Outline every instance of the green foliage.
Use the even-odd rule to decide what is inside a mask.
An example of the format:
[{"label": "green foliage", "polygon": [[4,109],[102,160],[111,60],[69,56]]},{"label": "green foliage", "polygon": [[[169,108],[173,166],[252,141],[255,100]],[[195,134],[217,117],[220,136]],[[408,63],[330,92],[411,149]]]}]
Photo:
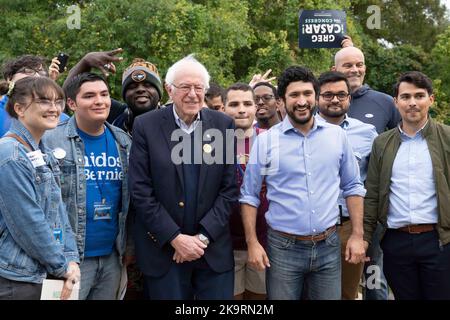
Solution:
[{"label": "green foliage", "polygon": [[393,95],[393,86],[401,73],[414,70],[424,72],[425,66],[429,62],[429,58],[422,48],[409,45],[398,46],[388,49],[382,47],[373,42],[369,42],[363,48],[366,60],[367,70],[366,82],[370,84],[372,88]]},{"label": "green foliage", "polygon": [[[420,46],[427,51],[433,47],[437,37],[449,24],[444,5],[438,0],[417,0],[413,1],[407,0],[362,0],[353,2],[352,7],[353,14],[363,29],[361,30],[374,40],[382,38],[396,45],[411,44],[409,45]],[[366,20],[372,14],[367,12],[367,8],[371,5],[376,5],[380,7],[381,21],[381,29],[368,29],[366,25]]]}]

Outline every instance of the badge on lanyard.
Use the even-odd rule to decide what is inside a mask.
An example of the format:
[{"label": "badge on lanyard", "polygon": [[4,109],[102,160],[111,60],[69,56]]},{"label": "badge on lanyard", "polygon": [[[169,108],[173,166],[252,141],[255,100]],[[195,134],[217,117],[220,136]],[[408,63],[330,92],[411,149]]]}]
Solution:
[{"label": "badge on lanyard", "polygon": [[59,244],[62,244],[63,242],[63,236],[62,229],[60,228],[56,228],[56,227],[53,229],[53,233],[55,241]]},{"label": "badge on lanyard", "polygon": [[94,220],[110,220],[112,219],[111,212],[112,207],[108,202],[107,204],[106,199],[102,199],[102,203],[94,203]]}]

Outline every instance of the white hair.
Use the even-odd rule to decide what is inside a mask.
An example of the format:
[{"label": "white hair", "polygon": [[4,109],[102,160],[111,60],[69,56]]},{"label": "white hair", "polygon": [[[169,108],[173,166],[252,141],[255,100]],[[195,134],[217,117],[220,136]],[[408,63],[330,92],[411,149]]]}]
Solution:
[{"label": "white hair", "polygon": [[191,54],[174,63],[168,70],[166,74],[165,81],[167,85],[172,85],[175,79],[177,74],[186,67],[189,66],[196,68],[202,75],[203,80],[206,91],[209,87],[210,76],[204,65],[200,63],[196,58],[195,60],[194,54]]}]

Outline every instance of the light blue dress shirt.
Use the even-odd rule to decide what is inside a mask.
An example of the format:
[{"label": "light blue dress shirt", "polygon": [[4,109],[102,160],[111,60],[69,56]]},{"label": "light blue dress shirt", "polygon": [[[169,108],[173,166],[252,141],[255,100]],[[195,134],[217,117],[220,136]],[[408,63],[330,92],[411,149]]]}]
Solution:
[{"label": "light blue dress shirt", "polygon": [[[365,123],[354,118],[349,117],[345,115],[344,119],[339,126],[346,132],[349,142],[353,150],[353,154],[358,162],[360,173],[361,181],[365,181],[367,174],[368,164],[373,142],[378,135],[376,129],[373,125]],[[342,206],[342,216],[349,217],[348,211],[344,197],[340,194],[338,201],[338,204]],[[316,114],[316,120],[326,122],[326,120],[320,114]]]},{"label": "light blue dress shirt", "polygon": [[422,134],[423,128],[416,133],[413,137],[409,136],[399,127],[401,138],[401,143],[393,164],[391,179],[387,223],[389,228],[399,228],[411,224],[428,224],[437,223],[438,217],[437,201],[432,162],[427,143]]},{"label": "light blue dress shirt", "polygon": [[189,125],[186,124],[179,116],[176,111],[175,105],[173,105],[173,112],[177,126],[185,132],[185,133],[190,134],[193,132],[200,122],[200,112],[198,112],[198,113],[195,120]]},{"label": "light blue dress shirt", "polygon": [[267,186],[267,197],[269,201],[269,209],[266,215],[267,223],[272,229],[296,235],[308,235],[320,233],[337,223],[339,212],[337,201],[341,188],[344,197],[353,196],[365,196],[365,190],[359,175],[358,165],[345,133],[339,126],[334,125],[323,122],[315,121],[313,127],[306,136],[293,127],[288,116],[282,122],[258,136],[252,148],[241,189],[241,202],[258,208],[260,202],[259,197],[262,182],[265,178]]}]

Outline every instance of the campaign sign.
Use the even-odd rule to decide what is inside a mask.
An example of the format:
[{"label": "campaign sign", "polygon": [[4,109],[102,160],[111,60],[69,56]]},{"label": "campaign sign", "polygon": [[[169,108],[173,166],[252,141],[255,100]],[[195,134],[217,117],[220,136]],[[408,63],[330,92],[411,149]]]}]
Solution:
[{"label": "campaign sign", "polygon": [[334,10],[300,10],[299,15],[299,48],[340,48],[347,28],[346,23],[346,14],[344,11]]}]

